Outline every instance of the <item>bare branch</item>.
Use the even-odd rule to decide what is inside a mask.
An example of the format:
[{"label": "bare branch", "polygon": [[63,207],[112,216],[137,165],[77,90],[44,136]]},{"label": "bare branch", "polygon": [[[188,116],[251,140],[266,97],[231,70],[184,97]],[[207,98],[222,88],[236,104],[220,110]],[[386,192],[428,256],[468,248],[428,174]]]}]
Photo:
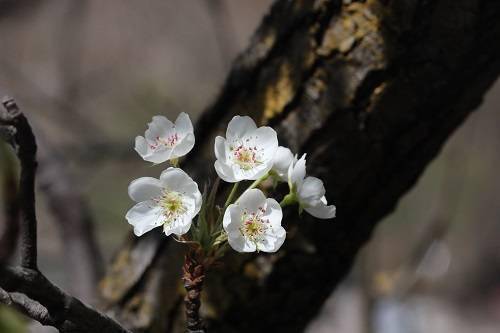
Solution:
[{"label": "bare branch", "polygon": [[53,318],[51,318],[49,312],[39,303],[35,301],[31,300],[23,294],[15,292],[10,293],[0,288],[0,302],[15,309],[21,313],[39,322],[44,325],[54,325],[55,322]]},{"label": "bare branch", "polygon": [[2,165],[3,177],[1,185],[5,202],[3,218],[4,226],[2,234],[0,236],[0,262],[7,262],[12,256],[16,248],[19,232],[19,208],[18,197],[17,180],[14,162],[2,145],[0,148],[0,154],[2,161]]},{"label": "bare branch", "polygon": [[[25,268],[0,267],[0,285],[2,289],[10,295],[8,299],[4,293],[0,293],[0,297],[4,303],[13,305],[32,318],[39,321],[43,324],[47,324],[56,327],[62,332],[130,332],[109,317],[87,306],[75,298],[68,295],[50,282],[43,274],[36,270]],[[19,296],[19,292],[25,295],[26,296]]]},{"label": "bare branch", "polygon": [[28,122],[24,115],[20,111],[17,105],[13,99],[9,97],[5,97],[2,102],[6,111],[1,114],[0,121],[0,125],[12,126],[15,131],[10,131],[13,136],[10,142],[15,150],[21,165],[21,170],[19,191],[21,214],[21,264],[23,267],[37,269],[37,224],[35,212],[35,196],[34,189],[35,173],[37,165],[35,157],[37,149],[35,138]]},{"label": "bare branch", "polygon": [[54,285],[37,269],[36,260],[37,252],[34,180],[37,163],[35,157],[37,148],[35,138],[26,117],[22,114],[13,99],[4,97],[3,104],[7,112],[0,113],[0,128],[4,129],[5,136],[15,149],[21,165],[20,185],[21,235],[21,267],[12,268],[0,265],[0,301],[17,309],[26,315],[46,325],[54,326],[62,332],[130,332],[109,317],[87,306],[77,299],[67,294]]}]

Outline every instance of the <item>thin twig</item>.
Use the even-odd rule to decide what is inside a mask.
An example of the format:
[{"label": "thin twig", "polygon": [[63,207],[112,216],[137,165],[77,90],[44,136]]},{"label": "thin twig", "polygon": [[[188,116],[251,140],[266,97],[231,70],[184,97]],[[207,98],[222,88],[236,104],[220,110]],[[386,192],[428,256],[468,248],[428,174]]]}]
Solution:
[{"label": "thin twig", "polygon": [[186,315],[186,324],[188,333],[202,333],[206,332],[205,330],[199,313],[199,309],[201,305],[201,293],[205,276],[205,269],[204,264],[198,261],[194,250],[190,250],[185,256],[185,260],[183,268],[183,276],[184,286],[187,292],[184,299]]}]

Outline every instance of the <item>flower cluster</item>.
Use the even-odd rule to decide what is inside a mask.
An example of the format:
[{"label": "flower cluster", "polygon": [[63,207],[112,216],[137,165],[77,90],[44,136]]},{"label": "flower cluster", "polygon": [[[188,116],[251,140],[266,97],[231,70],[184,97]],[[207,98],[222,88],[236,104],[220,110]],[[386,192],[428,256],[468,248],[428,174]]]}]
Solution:
[{"label": "flower cluster", "polygon": [[[238,252],[275,252],[282,246],[287,234],[281,223],[283,216],[282,207],[297,204],[300,214],[304,210],[316,218],[327,219],[335,217],[335,206],[327,204],[323,182],[318,178],[306,175],[306,154],[299,159],[288,148],[279,146],[276,132],[270,127],[258,127],[249,116],[235,116],[229,123],[224,137],[217,135],[214,146],[215,158],[214,168],[219,178],[234,185],[222,209],[217,209],[215,202],[217,185],[209,193],[202,196],[196,182],[179,167],[179,159],[188,153],[193,148],[195,141],[191,120],[187,114],[181,113],[173,123],[163,116],[155,116],[149,124],[144,136],[138,136],[135,141],[135,149],[144,160],[157,164],[169,161],[172,166],[163,171],[158,179],[150,177],[143,177],[131,182],[128,190],[130,198],[137,203],[126,213],[126,219],[134,228],[134,234],[140,236],[156,227],[162,227],[167,236],[174,234],[177,240],[198,244],[207,252],[215,256],[221,254],[227,244]],[[274,183],[288,183],[289,192],[279,204],[274,198],[267,198],[259,187],[268,179],[272,179]],[[253,181],[245,191],[239,191],[239,184],[246,181]],[[199,215],[195,224],[192,220]]]}]

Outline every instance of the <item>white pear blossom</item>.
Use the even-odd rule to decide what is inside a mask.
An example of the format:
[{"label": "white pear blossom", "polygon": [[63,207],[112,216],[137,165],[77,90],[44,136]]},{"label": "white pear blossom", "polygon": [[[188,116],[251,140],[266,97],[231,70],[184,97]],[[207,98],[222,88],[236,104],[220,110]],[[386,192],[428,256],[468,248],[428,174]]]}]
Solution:
[{"label": "white pear blossom", "polygon": [[243,180],[255,180],[265,175],[272,168],[274,156],[277,150],[278,146],[277,134],[272,128],[264,126],[258,128],[253,120],[247,116],[236,116],[229,122],[226,134],[226,139],[218,135],[215,140],[215,154],[217,159],[214,165],[217,173],[224,181],[233,183]]},{"label": "white pear blossom", "polygon": [[279,146],[274,157],[272,170],[278,179],[286,182],[288,179],[288,170],[291,164],[295,162],[296,160],[290,149],[285,147]]},{"label": "white pear blossom", "polygon": [[187,154],[193,147],[195,143],[195,138],[193,132],[193,126],[188,114],[183,112],[179,114],[174,124],[164,116],[154,116],[149,124],[144,137],[138,135],[135,140],[135,149],[144,160],[155,163],[161,163],[170,160],[174,160]]},{"label": "white pear blossom", "polygon": [[288,173],[289,185],[295,195],[300,207],[313,216],[322,219],[329,219],[335,217],[336,209],[334,205],[328,205],[325,195],[325,189],[322,181],[316,177],[306,176],[306,153],[299,160],[291,164]]},{"label": "white pear blossom", "polygon": [[228,236],[228,244],[235,250],[239,252],[252,252],[256,251],[275,252],[280,248],[284,241],[286,236],[286,230],[281,226],[282,214],[282,210],[277,201],[271,198],[266,198],[262,191],[255,189],[250,189],[243,193],[236,203],[229,205],[225,212],[223,219],[223,226]]},{"label": "white pear blossom", "polygon": [[159,179],[148,177],[143,177],[135,180],[130,183],[128,190],[129,196],[138,203],[126,213],[126,218],[129,224],[133,225],[135,235],[140,236],[156,227],[162,226],[166,235],[175,234],[179,236],[187,233],[190,228],[193,219],[201,209],[202,197],[197,185],[182,169],[170,167],[162,172]]}]

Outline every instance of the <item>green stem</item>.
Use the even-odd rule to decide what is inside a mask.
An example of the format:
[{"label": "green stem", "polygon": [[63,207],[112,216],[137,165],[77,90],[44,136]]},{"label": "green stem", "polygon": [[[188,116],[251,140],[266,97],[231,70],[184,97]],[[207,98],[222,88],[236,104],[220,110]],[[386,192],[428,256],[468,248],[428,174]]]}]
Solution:
[{"label": "green stem", "polygon": [[[243,193],[251,189],[253,189],[257,187],[258,186],[269,177],[269,173],[266,173],[266,174],[254,181]],[[241,196],[240,194],[240,197],[235,201],[238,201]]]},{"label": "green stem", "polygon": [[239,182],[235,182],[227,198],[223,208],[221,211],[219,216],[215,224],[215,230],[219,230],[221,225],[224,214],[227,208],[233,201],[233,199],[235,196],[239,186]]},{"label": "green stem", "polygon": [[282,208],[288,206],[289,206],[296,203],[297,201],[296,195],[289,193],[284,197],[280,203],[280,205]]},{"label": "green stem", "polygon": [[177,158],[173,158],[175,159],[170,159],[170,162],[171,166],[178,168],[179,166],[179,159]]},{"label": "green stem", "polygon": [[239,186],[239,182],[235,182],[233,186],[229,195],[227,198],[226,203],[225,201],[223,212],[224,212],[227,207],[233,202],[233,199],[236,194],[237,190]]}]

